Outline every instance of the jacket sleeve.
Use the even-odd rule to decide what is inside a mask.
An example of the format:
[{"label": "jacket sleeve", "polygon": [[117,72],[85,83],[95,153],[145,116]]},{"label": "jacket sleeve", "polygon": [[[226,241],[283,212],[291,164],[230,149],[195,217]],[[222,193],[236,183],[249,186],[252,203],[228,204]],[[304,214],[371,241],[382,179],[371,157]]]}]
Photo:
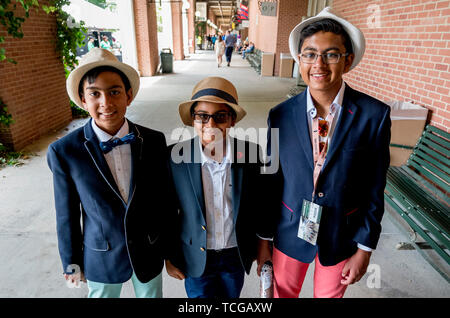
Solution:
[{"label": "jacket sleeve", "polygon": [[53,180],[55,204],[58,247],[63,267],[63,272],[67,274],[73,273],[74,265],[78,265],[83,272],[83,253],[82,249],[83,245],[82,239],[81,220],[81,206],[79,197],[72,179],[68,172],[68,168],[65,162],[52,144],[48,147],[47,160],[48,164],[53,174]]},{"label": "jacket sleeve", "polygon": [[391,122],[390,117],[390,107],[387,107],[375,135],[373,137],[373,141],[369,150],[367,176],[368,191],[369,191],[367,210],[365,211],[361,225],[356,232],[353,238],[354,241],[371,249],[375,249],[377,245],[381,231],[381,221],[384,211],[384,191],[386,184],[386,176],[390,161],[390,155],[389,150]]}]

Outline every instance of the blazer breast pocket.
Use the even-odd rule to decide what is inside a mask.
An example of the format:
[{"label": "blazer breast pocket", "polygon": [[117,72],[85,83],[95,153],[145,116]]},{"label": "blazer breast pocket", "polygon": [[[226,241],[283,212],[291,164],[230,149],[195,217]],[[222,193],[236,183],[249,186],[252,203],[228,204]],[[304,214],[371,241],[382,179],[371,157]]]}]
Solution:
[{"label": "blazer breast pocket", "polygon": [[154,245],[156,243],[160,236],[160,233],[159,233],[152,235],[148,235],[148,240],[150,244],[150,245]]},{"label": "blazer breast pocket", "polygon": [[92,239],[85,239],[84,242],[83,242],[86,247],[94,251],[103,252],[110,250],[110,246],[107,240],[97,239],[90,240]]}]

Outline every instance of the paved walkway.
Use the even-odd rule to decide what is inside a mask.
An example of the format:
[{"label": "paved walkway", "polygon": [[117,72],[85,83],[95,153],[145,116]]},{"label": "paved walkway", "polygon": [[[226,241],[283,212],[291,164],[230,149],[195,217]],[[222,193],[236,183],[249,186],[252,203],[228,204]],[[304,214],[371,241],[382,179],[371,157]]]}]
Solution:
[{"label": "paved walkway", "polygon": [[[84,285],[79,289],[70,289],[65,286],[58,254],[55,230],[55,221],[51,173],[46,164],[46,151],[48,144],[85,123],[86,119],[75,120],[65,129],[46,136],[26,149],[37,154],[32,157],[21,167],[7,167],[0,171],[0,297],[86,297],[88,288]],[[295,79],[284,79],[273,77],[261,77],[238,55],[233,56],[232,66],[217,68],[213,53],[209,51],[191,55],[187,60],[174,62],[174,73],[141,79],[141,89],[127,114],[128,118],[135,122],[164,132],[169,144],[176,142],[183,127],[178,115],[178,103],[189,98],[193,87],[199,80],[210,75],[224,76],[237,86],[240,104],[244,105],[249,115],[237,125],[245,129],[250,127],[265,128],[268,110],[285,99],[287,94],[295,83]],[[414,250],[396,250],[396,243],[408,240],[393,224],[387,214],[383,221],[383,230],[378,248],[373,254],[371,271],[358,283],[348,288],[346,297],[450,297],[450,285]],[[183,283],[169,277],[163,270],[164,297],[186,297]],[[258,278],[254,272],[255,264],[251,275],[246,278],[242,297],[257,297],[259,288]],[[313,264],[307,275],[301,297],[312,297]],[[131,285],[127,283],[123,287],[122,297],[134,297]],[[263,138],[259,141],[264,144]]]}]

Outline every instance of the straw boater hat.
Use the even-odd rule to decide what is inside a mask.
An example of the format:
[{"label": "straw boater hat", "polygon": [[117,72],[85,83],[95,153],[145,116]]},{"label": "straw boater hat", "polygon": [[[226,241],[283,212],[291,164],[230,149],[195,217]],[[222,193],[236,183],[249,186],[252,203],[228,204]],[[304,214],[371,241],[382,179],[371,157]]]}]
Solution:
[{"label": "straw boater hat", "polygon": [[236,89],[230,81],[220,77],[207,77],[198,83],[193,90],[191,100],[184,102],[179,105],[179,110],[180,116],[184,124],[188,126],[193,126],[193,122],[190,110],[194,102],[201,101],[216,103],[222,103],[226,104],[236,112],[236,122],[240,121],[246,114],[246,112],[242,107],[238,105],[238,97]]},{"label": "straw boater hat", "polygon": [[301,31],[307,26],[314,22],[319,21],[325,19],[331,19],[336,21],[341,24],[350,37],[354,55],[355,55],[353,62],[350,68],[350,70],[354,68],[359,63],[362,58],[364,54],[365,48],[365,38],[362,32],[355,26],[346,20],[340,17],[333,13],[330,7],[325,7],[320,13],[315,16],[310,18],[303,21],[299,24],[291,31],[289,39],[289,44],[290,52],[295,61],[300,64],[298,55],[299,53],[299,44],[301,35]]},{"label": "straw boater hat", "polygon": [[107,50],[99,48],[94,48],[86,54],[80,59],[79,64],[70,74],[66,82],[66,86],[69,97],[75,104],[81,108],[83,108],[83,106],[78,92],[79,84],[82,78],[86,73],[94,68],[102,66],[110,66],[122,71],[129,81],[132,89],[133,100],[139,90],[140,80],[138,73],[133,67],[121,62],[115,57],[113,53]]}]

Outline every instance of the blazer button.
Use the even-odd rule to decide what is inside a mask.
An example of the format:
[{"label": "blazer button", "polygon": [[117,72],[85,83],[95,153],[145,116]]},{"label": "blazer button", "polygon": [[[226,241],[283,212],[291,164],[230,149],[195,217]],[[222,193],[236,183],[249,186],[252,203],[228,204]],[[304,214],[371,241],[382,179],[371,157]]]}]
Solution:
[{"label": "blazer button", "polygon": [[203,253],[205,250],[205,248],[204,247],[200,247],[200,249]]},{"label": "blazer button", "polygon": [[203,225],[201,226],[202,230],[206,231],[206,227]]},{"label": "blazer button", "polygon": [[318,195],[321,199],[324,195],[322,192],[319,192]]}]

